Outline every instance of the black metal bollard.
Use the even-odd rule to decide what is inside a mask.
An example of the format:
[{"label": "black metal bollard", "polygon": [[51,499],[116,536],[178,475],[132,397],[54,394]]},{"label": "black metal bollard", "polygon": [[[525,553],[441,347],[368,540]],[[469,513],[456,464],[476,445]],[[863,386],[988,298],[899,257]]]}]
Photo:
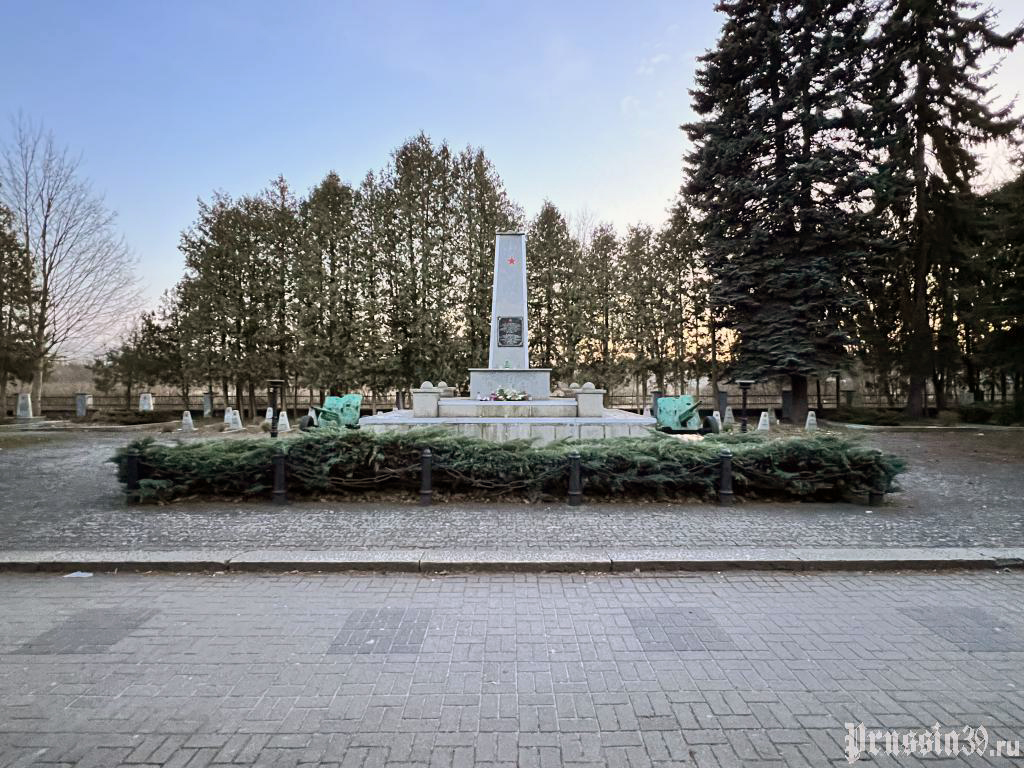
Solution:
[{"label": "black metal bollard", "polygon": [[569,506],[580,506],[582,499],[581,464],[581,458],[578,451],[572,451],[569,455],[569,477],[568,500]]},{"label": "black metal bollard", "polygon": [[139,503],[139,465],[140,455],[135,451],[131,451],[126,458],[126,503],[131,504]]},{"label": "black metal bollard", "polygon": [[421,485],[419,502],[421,506],[429,506],[432,502],[432,452],[428,447],[421,450]]},{"label": "black metal bollard", "polygon": [[720,454],[721,466],[721,470],[719,496],[719,504],[722,506],[730,506],[734,505],[735,501],[733,490],[732,463],[732,453],[727,449],[722,449]]},{"label": "black metal bollard", "polygon": [[283,448],[279,447],[273,458],[273,480],[272,503],[282,505],[287,503],[285,463],[285,456]]}]

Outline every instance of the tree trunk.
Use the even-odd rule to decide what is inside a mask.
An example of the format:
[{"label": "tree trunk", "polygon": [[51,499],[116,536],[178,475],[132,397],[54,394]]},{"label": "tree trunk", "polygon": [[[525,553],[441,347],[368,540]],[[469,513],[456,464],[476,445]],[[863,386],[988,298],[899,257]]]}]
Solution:
[{"label": "tree trunk", "polygon": [[[251,379],[248,383],[248,404],[249,412],[248,419],[252,421],[256,420],[256,405],[255,384]],[[286,403],[282,403],[282,407],[286,407]]]},{"label": "tree trunk", "polygon": [[905,412],[910,418],[922,418],[924,414],[926,402],[926,382],[925,377],[912,374],[910,377],[907,401]]},{"label": "tree trunk", "polygon": [[32,416],[40,416],[42,412],[42,390],[45,374],[45,370],[46,360],[45,355],[40,355],[33,373],[33,377],[31,387],[32,411]]},{"label": "tree trunk", "polygon": [[945,386],[945,376],[937,373],[932,376],[933,386],[935,391],[936,411],[942,411],[947,409]]},{"label": "tree trunk", "polygon": [[243,406],[242,399],[242,383],[241,379],[236,379],[235,386],[235,409],[238,410],[241,416]]},{"label": "tree trunk", "polygon": [[914,103],[915,119],[914,177],[915,191],[914,232],[912,275],[913,283],[907,304],[907,328],[909,333],[905,353],[909,377],[908,397],[905,412],[910,418],[921,418],[926,415],[926,380],[932,369],[932,344],[928,302],[928,277],[930,270],[930,245],[928,241],[929,221],[929,201],[926,132],[924,118],[930,73],[920,62],[917,66],[917,84]]},{"label": "tree trunk", "polygon": [[816,376],[815,378],[816,390],[816,399],[817,409],[819,412],[823,410],[822,392],[821,387],[821,382],[820,377]]},{"label": "tree trunk", "polygon": [[8,374],[5,369],[0,368],[0,419],[6,418],[7,414],[7,388]]},{"label": "tree trunk", "polygon": [[790,376],[790,381],[792,393],[792,400],[791,417],[793,425],[802,426],[805,424],[808,411],[808,380],[806,376],[794,374]]},{"label": "tree trunk", "polygon": [[718,410],[719,394],[719,377],[717,355],[717,339],[716,326],[713,320],[709,322],[711,337],[711,380],[712,392],[714,403],[714,409]]}]

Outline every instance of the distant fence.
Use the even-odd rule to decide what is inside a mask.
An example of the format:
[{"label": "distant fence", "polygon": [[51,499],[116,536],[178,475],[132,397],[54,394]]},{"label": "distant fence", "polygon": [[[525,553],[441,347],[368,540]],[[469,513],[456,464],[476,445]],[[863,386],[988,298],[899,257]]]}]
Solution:
[{"label": "distant fence", "polygon": [[[138,409],[138,394],[134,394],[130,403],[124,395],[92,395],[92,408],[105,411],[134,410]],[[75,395],[43,396],[40,411],[52,413],[74,413]],[[636,394],[616,394],[609,397],[609,407],[640,413],[650,402],[650,395],[644,404]],[[905,399],[896,399],[891,403],[883,396],[858,394],[855,399],[857,407],[888,409],[902,409],[906,403]],[[181,395],[153,395],[154,411],[167,412],[179,412],[185,408]],[[780,409],[782,405],[781,396],[750,394],[747,399],[748,410],[759,411],[769,408]],[[374,402],[365,397],[361,408],[364,412],[393,410],[396,398],[391,394],[378,397]],[[815,393],[810,393],[809,404],[812,409],[834,410],[836,406],[835,390],[830,393],[822,392],[820,405]],[[298,409],[303,411],[312,404],[319,404],[319,396],[301,390],[298,399]],[[711,393],[707,391],[699,396],[703,409],[711,410],[716,408]],[[267,393],[257,393],[255,400],[257,411],[265,411],[269,404]],[[202,392],[190,395],[189,406],[192,410],[201,410],[203,406]],[[214,394],[214,410],[223,411],[227,404],[223,394]],[[740,408],[742,401],[740,394],[731,394],[729,403],[735,411]],[[14,407],[15,395],[8,393],[9,410]],[[935,395],[928,395],[928,406],[935,407]],[[289,395],[287,405],[292,410],[295,400]],[[248,397],[243,395],[242,407],[248,409]],[[845,406],[845,394],[840,402]],[[235,400],[232,396],[230,403],[234,406]],[[411,407],[407,400],[406,407]]]}]

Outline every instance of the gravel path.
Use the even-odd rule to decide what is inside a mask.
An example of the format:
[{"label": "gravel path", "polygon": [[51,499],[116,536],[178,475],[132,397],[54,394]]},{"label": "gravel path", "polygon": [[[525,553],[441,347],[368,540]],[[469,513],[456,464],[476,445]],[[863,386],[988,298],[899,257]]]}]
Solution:
[{"label": "gravel path", "polygon": [[865,547],[1024,546],[1024,431],[882,432],[864,436],[870,443],[908,458],[911,470],[900,478],[905,492],[888,496],[886,506],[873,508],[849,504],[741,504],[730,511],[707,505],[636,503],[599,503],[573,509],[559,504],[485,503],[446,505],[423,509],[411,503],[307,502],[276,508],[266,502],[224,503],[187,503],[162,506],[125,507],[109,456],[136,435],[66,433],[0,434],[0,549],[12,550],[96,548],[160,550],[206,547],[254,548],[357,549],[395,548],[706,547],[742,546]]}]

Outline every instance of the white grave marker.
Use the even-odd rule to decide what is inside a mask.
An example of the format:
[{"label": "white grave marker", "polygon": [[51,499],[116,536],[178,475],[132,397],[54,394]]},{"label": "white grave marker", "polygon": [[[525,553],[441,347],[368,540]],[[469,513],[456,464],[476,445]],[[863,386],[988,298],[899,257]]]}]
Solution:
[{"label": "white grave marker", "polygon": [[182,420],[180,431],[185,432],[190,432],[195,430],[193,419],[190,411],[186,410],[182,413]]},{"label": "white grave marker", "polygon": [[815,411],[810,410],[807,415],[805,425],[805,431],[817,431],[817,423]]},{"label": "white grave marker", "polygon": [[152,393],[145,392],[140,394],[139,399],[139,412],[153,412],[153,397]]},{"label": "white grave marker", "polygon": [[769,416],[767,411],[762,411],[760,415],[759,422],[757,427],[757,431],[770,431],[770,425]]},{"label": "white grave marker", "polygon": [[31,397],[30,393],[20,393],[18,396],[16,411],[16,417],[19,419],[29,419],[33,417]]}]

